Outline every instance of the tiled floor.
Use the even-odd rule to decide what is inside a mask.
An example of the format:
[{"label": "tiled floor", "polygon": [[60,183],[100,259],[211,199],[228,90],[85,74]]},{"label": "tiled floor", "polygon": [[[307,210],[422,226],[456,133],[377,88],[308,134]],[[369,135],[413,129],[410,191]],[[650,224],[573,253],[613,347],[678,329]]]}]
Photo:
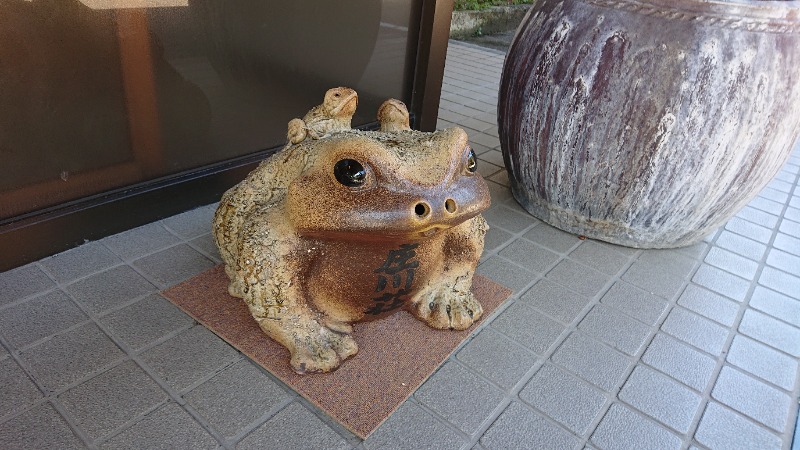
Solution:
[{"label": "tiled floor", "polygon": [[0,448],[310,448],[509,449],[516,448],[681,449],[690,448],[790,449],[798,411],[800,338],[800,147],[780,174],[749,206],[701,244],[676,250],[640,251],[577,238],[529,217],[510,197],[498,143],[494,109],[503,54],[453,42],[449,50],[441,113],[441,127],[455,124],[467,128],[481,160],[480,171],[490,182],[494,206],[485,214],[491,226],[480,271],[516,291],[504,309],[472,338],[365,442],[360,441],[161,297],[158,292],[220,262],[208,232],[213,205],[163,220],[0,274]]}]

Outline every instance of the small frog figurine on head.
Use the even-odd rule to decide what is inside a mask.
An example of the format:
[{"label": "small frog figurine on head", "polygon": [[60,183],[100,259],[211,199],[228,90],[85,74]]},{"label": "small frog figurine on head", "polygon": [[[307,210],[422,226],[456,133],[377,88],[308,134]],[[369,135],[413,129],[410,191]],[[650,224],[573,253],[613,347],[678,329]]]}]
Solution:
[{"label": "small frog figurine on head", "polygon": [[406,105],[391,98],[380,107],[381,131],[359,131],[348,128],[353,113],[355,92],[347,88],[334,88],[326,95],[324,104],[312,110],[326,114],[325,103],[334,104],[333,115],[348,126],[316,127],[313,133],[293,133],[285,148],[260,164],[247,178],[224,194],[214,217],[214,236],[230,280],[229,293],[244,300],[263,331],[290,351],[292,368],[299,373],[332,371],[359,349],[351,335],[353,323],[381,318],[403,309],[436,329],[466,329],[482,315],[482,308],[470,290],[488,226],[480,213],[490,205],[488,187],[476,170],[476,158],[462,129],[455,128],[429,133],[410,130]]}]

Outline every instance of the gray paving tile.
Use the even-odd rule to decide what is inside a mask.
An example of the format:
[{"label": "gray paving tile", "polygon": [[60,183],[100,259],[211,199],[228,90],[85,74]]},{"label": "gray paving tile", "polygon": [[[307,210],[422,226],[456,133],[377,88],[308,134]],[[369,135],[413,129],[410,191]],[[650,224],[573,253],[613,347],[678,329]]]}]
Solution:
[{"label": "gray paving tile", "polygon": [[736,216],[743,219],[758,225],[772,229],[778,222],[779,217],[746,205]]},{"label": "gray paving tile", "polygon": [[477,269],[477,273],[488,277],[498,283],[511,289],[516,292],[522,291],[535,277],[535,274],[521,267],[514,265],[504,259],[495,256],[488,259],[480,264]]},{"label": "gray paving tile", "polygon": [[796,256],[774,248],[769,251],[767,258],[767,264],[788,273],[800,273],[800,256]]},{"label": "gray paving tile", "polygon": [[99,446],[102,450],[145,449],[214,449],[218,447],[218,442],[210,435],[185,411],[175,403],[170,402],[150,413],[131,427],[111,438]]},{"label": "gray paving tile", "polygon": [[797,222],[800,222],[800,208],[792,208],[790,207],[786,209],[786,210],[783,217],[790,220]]},{"label": "gray paving tile", "polygon": [[787,425],[792,404],[791,398],[786,394],[728,366],[724,366],[718,377],[711,395],[716,400],[779,432],[783,432]]},{"label": "gray paving tile", "polygon": [[774,215],[779,215],[782,213],[784,205],[783,204],[769,199],[762,196],[757,196],[747,205],[756,208]]},{"label": "gray paving tile", "polygon": [[30,369],[32,375],[47,390],[54,391],[62,388],[109,365],[125,355],[96,325],[90,323],[64,333],[57,337],[20,352],[20,357]]},{"label": "gray paving tile", "polygon": [[621,313],[615,309],[602,305],[596,305],[592,309],[580,323],[577,327],[585,333],[596,338],[610,346],[631,356],[635,356],[644,345],[650,332],[650,327]]},{"label": "gray paving tile", "polygon": [[489,229],[485,237],[484,248],[484,254],[493,250],[505,244],[512,238],[511,234],[507,232],[495,227]]},{"label": "gray paving tile", "polygon": [[4,423],[0,423],[0,447],[5,450],[28,449],[56,449],[62,450],[86,448],[69,428],[66,422],[49,403],[45,403]]},{"label": "gray paving tile", "polygon": [[796,383],[798,364],[797,360],[758,342],[741,335],[736,335],[733,340],[727,356],[728,362],[788,391],[792,391]]},{"label": "gray paving tile", "polygon": [[237,449],[249,449],[258,450],[268,448],[293,449],[348,449],[352,447],[346,441],[311,412],[298,403],[292,403],[247,436],[238,443]]},{"label": "gray paving tile", "polygon": [[704,391],[712,377],[716,364],[714,359],[686,345],[675,339],[664,334],[657,334],[651,342],[643,356],[642,361],[698,391]]},{"label": "gray paving tile", "polygon": [[678,299],[678,304],[701,315],[727,326],[732,326],[737,316],[740,306],[741,305],[729,299],[704,288],[690,283]]},{"label": "gray paving tile", "polygon": [[189,239],[211,232],[213,216],[217,205],[208,205],[191,210],[168,218],[163,220],[163,224],[179,236],[185,239]]},{"label": "gray paving tile", "polygon": [[207,234],[193,239],[188,242],[194,247],[200,250],[206,256],[212,259],[216,263],[221,263],[222,261],[220,254],[213,237],[211,234]]},{"label": "gray paving tile", "polygon": [[780,319],[800,328],[800,301],[794,299],[774,291],[765,288],[757,285],[749,302],[750,307],[757,309],[772,316]]},{"label": "gray paving tile", "polygon": [[551,360],[593,384],[607,391],[611,391],[622,382],[631,362],[625,355],[579,332],[573,332],[552,356]]},{"label": "gray paving tile", "polygon": [[161,287],[167,287],[178,283],[214,266],[213,262],[186,244],[181,244],[137,260],[133,264]]},{"label": "gray paving tile", "polygon": [[704,287],[735,300],[740,301],[744,300],[750,287],[750,281],[741,278],[715,267],[703,263],[692,279],[693,282]]},{"label": "gray paving tile", "polygon": [[[516,203],[509,188],[505,186],[492,182],[487,182],[491,198],[492,204],[511,203]],[[536,219],[531,216],[529,220],[533,223],[537,223],[539,219]]]},{"label": "gray paving tile", "polygon": [[550,364],[545,364],[533,377],[519,394],[520,399],[533,406],[580,436],[585,435],[589,430],[590,426],[602,411],[607,399],[605,394],[566,372]]},{"label": "gray paving tile", "polygon": [[766,245],[771,240],[773,231],[771,229],[743,219],[738,217],[734,217],[725,225],[725,229],[740,235],[757,241]]},{"label": "gray paving tile", "polygon": [[239,353],[222,340],[202,326],[198,325],[158,345],[143,352],[140,356],[144,362],[153,368],[158,375],[171,387],[179,391],[184,390],[201,379],[216,372],[240,358]]},{"label": "gray paving tile", "polygon": [[478,164],[477,168],[477,172],[485,179],[489,180],[493,175],[502,171],[502,167],[483,161]]},{"label": "gray paving tile", "polygon": [[656,450],[681,449],[681,438],[664,428],[646,419],[625,406],[614,403],[599,424],[591,438],[592,443],[603,449],[619,449]]},{"label": "gray paving tile", "polygon": [[786,202],[789,198],[788,192],[781,191],[773,188],[767,185],[757,196],[762,197],[772,201],[777,202],[782,204]]},{"label": "gray paving tile", "polygon": [[763,428],[753,423],[736,413],[714,402],[709,402],[700,422],[694,437],[700,443],[710,448],[737,450],[744,450],[761,449],[766,450],[783,448],[781,439]]},{"label": "gray paving tile", "polygon": [[723,248],[755,261],[760,261],[766,250],[766,245],[760,243],[742,236],[724,230],[716,240],[716,245]]},{"label": "gray paving tile", "polygon": [[764,267],[757,283],[795,298],[800,299],[800,277],[769,267]]},{"label": "gray paving tile", "polygon": [[568,253],[574,247],[581,243],[581,240],[575,235],[570,234],[542,222],[541,222],[526,233],[524,237],[544,247],[559,253]]},{"label": "gray paving tile", "polygon": [[534,354],[516,346],[506,337],[487,327],[473,338],[457,355],[457,359],[499,386],[504,389],[511,389],[533,366],[537,360]]},{"label": "gray paving tile", "polygon": [[501,332],[515,341],[523,345],[539,355],[544,355],[556,341],[565,328],[559,323],[549,318],[530,307],[520,303],[515,303],[508,308],[491,323],[491,327]]},{"label": "gray paving tile", "polygon": [[97,439],[109,433],[129,421],[155,407],[160,403],[168,399],[167,395],[134,361],[127,361],[59,395],[58,399],[75,422],[90,438]]},{"label": "gray paving tile", "polygon": [[118,306],[134,299],[155,291],[158,289],[129,266],[122,265],[81,280],[69,285],[65,288],[74,298],[91,312],[96,314]]},{"label": "gray paving tile", "polygon": [[39,262],[58,282],[67,282],[108,268],[121,262],[119,258],[98,242],[91,242],[42,260]]},{"label": "gray paving tile", "polygon": [[570,286],[570,288],[583,295],[590,297],[599,293],[607,283],[610,277],[587,267],[574,261],[567,259],[560,262],[546,274],[546,278],[557,283]]},{"label": "gray paving tile", "polygon": [[674,250],[685,255],[697,259],[699,259],[707,252],[709,245],[705,242],[702,241],[695,244],[688,246],[675,249]]},{"label": "gray paving tile", "polygon": [[232,437],[250,426],[265,414],[289,400],[290,395],[274,381],[248,360],[243,360],[225,369],[184,396],[188,403],[217,430],[227,437]]},{"label": "gray paving tile", "polygon": [[622,277],[623,280],[640,288],[654,295],[669,299],[676,295],[681,289],[684,283],[684,279],[678,275],[653,269],[652,265],[647,263],[643,264],[638,261],[632,264]]},{"label": "gray paving tile", "polygon": [[652,326],[656,325],[664,312],[668,308],[668,303],[662,298],[652,294],[625,282],[620,281],[615,283],[601,299],[601,303],[611,306],[640,321]]},{"label": "gray paving tile", "polygon": [[525,239],[516,239],[501,251],[499,255],[516,263],[533,272],[543,274],[555,264],[561,256],[548,250]]},{"label": "gray paving tile", "polygon": [[0,273],[0,306],[23,299],[24,298],[55,286],[55,284],[39,267],[34,264],[29,264],[12,270]]},{"label": "gray paving tile", "polygon": [[157,294],[152,294],[133,304],[104,316],[99,320],[112,335],[124,342],[134,350],[139,349],[174,331],[191,326],[194,322],[192,318],[187,315],[167,300]]},{"label": "gray paving tile", "polygon": [[12,358],[7,358],[0,361],[0,418],[19,410],[32,404],[43,397],[41,391],[36,387],[32,381]]},{"label": "gray paving tile", "polygon": [[488,419],[504,398],[503,392],[477,376],[459,364],[449,360],[413,394],[417,400],[466,433],[471,434],[475,433],[481,424]]},{"label": "gray paving tile", "polygon": [[520,448],[543,449],[571,449],[577,447],[580,442],[575,436],[542,418],[539,414],[515,402],[510,404],[480,439],[481,445],[488,449],[505,449]]},{"label": "gray paving tile", "polygon": [[[491,150],[480,155],[479,158],[480,159],[499,166],[503,167],[505,163],[504,164],[503,156],[501,152],[496,150]],[[486,124],[487,127],[491,125]]]},{"label": "gray paving tile", "polygon": [[794,255],[800,255],[800,239],[783,233],[778,233],[775,238],[773,243],[773,247]]},{"label": "gray paving tile", "polygon": [[800,222],[798,222],[786,219],[782,219],[779,227],[779,231],[795,238],[800,238]]},{"label": "gray paving tile", "polygon": [[658,421],[684,434],[688,432],[701,405],[702,398],[685,386],[654,370],[643,366],[637,366],[619,393],[619,398]]},{"label": "gray paving tile", "polygon": [[499,204],[492,207],[488,210],[482,213],[484,217],[488,222],[490,226],[497,226],[513,233],[517,233],[522,231],[538,221],[529,215],[520,213],[502,204]]},{"label": "gray paving tile", "polygon": [[629,261],[629,257],[616,251],[611,250],[610,247],[593,241],[584,241],[574,250],[570,253],[569,258],[595,270],[610,275],[616,275]]},{"label": "gray paving tile", "polygon": [[169,247],[179,242],[180,238],[171,233],[159,222],[155,222],[102,239],[101,242],[113,252],[123,259],[129,261],[150,253]]},{"label": "gray paving tile", "polygon": [[758,263],[736,254],[718,247],[714,247],[709,252],[704,261],[711,265],[724,270],[740,277],[747,279],[752,279],[756,274],[758,267]]},{"label": "gray paving tile", "polygon": [[7,339],[8,343],[17,348],[23,347],[36,341],[61,331],[88,319],[86,315],[81,311],[63,291],[55,290],[0,311],[0,333]]},{"label": "gray paving tile", "polygon": [[424,409],[410,401],[406,401],[371,435],[364,442],[364,447],[371,450],[376,449],[414,450],[425,448],[436,449],[458,449],[465,444],[458,433],[448,427]]},{"label": "gray paving tile", "polygon": [[581,316],[581,313],[589,302],[588,298],[572,291],[560,285],[547,280],[540,280],[520,297],[520,301],[533,306],[553,318],[560,321],[565,324],[569,324]]},{"label": "gray paving tile", "polygon": [[740,332],[766,344],[796,357],[800,357],[800,329],[792,326],[761,313],[753,310],[749,310],[745,312],[739,327]]},{"label": "gray paving tile", "polygon": [[637,260],[637,265],[643,266],[644,270],[648,269],[653,272],[667,272],[682,278],[688,278],[691,274],[698,263],[695,258],[687,256],[680,251],[675,249],[663,250],[657,250],[644,250]]},{"label": "gray paving tile", "polygon": [[679,307],[674,307],[661,328],[665,332],[683,341],[714,355],[719,355],[722,351],[729,331],[728,328],[722,326],[691,312]]}]

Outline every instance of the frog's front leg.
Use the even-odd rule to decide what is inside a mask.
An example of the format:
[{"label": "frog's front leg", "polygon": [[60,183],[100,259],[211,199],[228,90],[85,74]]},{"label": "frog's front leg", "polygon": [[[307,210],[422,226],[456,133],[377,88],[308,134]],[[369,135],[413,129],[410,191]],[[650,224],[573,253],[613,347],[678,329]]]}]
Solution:
[{"label": "frog's front leg", "polygon": [[[296,243],[286,239],[284,234],[280,241],[261,236],[243,244],[239,262],[245,267],[241,283],[243,298],[262,331],[288,349],[291,354],[291,366],[296,373],[328,372],[336,369],[344,360],[358,352],[356,341],[348,334],[348,327],[339,327],[335,330],[326,325],[324,316],[312,308],[303,282],[304,272],[308,260],[299,256],[307,251],[296,248]],[[280,225],[271,227],[267,234],[281,233]]]},{"label": "frog's front leg", "polygon": [[482,316],[483,309],[471,291],[473,275],[483,249],[483,242],[488,226],[482,216],[478,216],[450,230],[443,243],[444,265],[441,275],[431,279],[430,283],[415,296],[408,308],[412,314],[433,328],[462,330],[467,328]]}]

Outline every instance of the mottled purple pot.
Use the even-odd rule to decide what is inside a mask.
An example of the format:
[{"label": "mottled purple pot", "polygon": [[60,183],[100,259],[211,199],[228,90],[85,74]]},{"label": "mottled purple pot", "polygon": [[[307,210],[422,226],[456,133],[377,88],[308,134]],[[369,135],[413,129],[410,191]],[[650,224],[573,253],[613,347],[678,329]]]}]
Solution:
[{"label": "mottled purple pot", "polygon": [[534,216],[567,231],[618,244],[643,248],[663,248],[689,245],[702,239],[746,205],[782,167],[800,133],[800,1],[580,0],[565,1],[541,0],[533,7],[519,29],[506,60],[500,88],[499,107],[500,139],[515,198]]}]

